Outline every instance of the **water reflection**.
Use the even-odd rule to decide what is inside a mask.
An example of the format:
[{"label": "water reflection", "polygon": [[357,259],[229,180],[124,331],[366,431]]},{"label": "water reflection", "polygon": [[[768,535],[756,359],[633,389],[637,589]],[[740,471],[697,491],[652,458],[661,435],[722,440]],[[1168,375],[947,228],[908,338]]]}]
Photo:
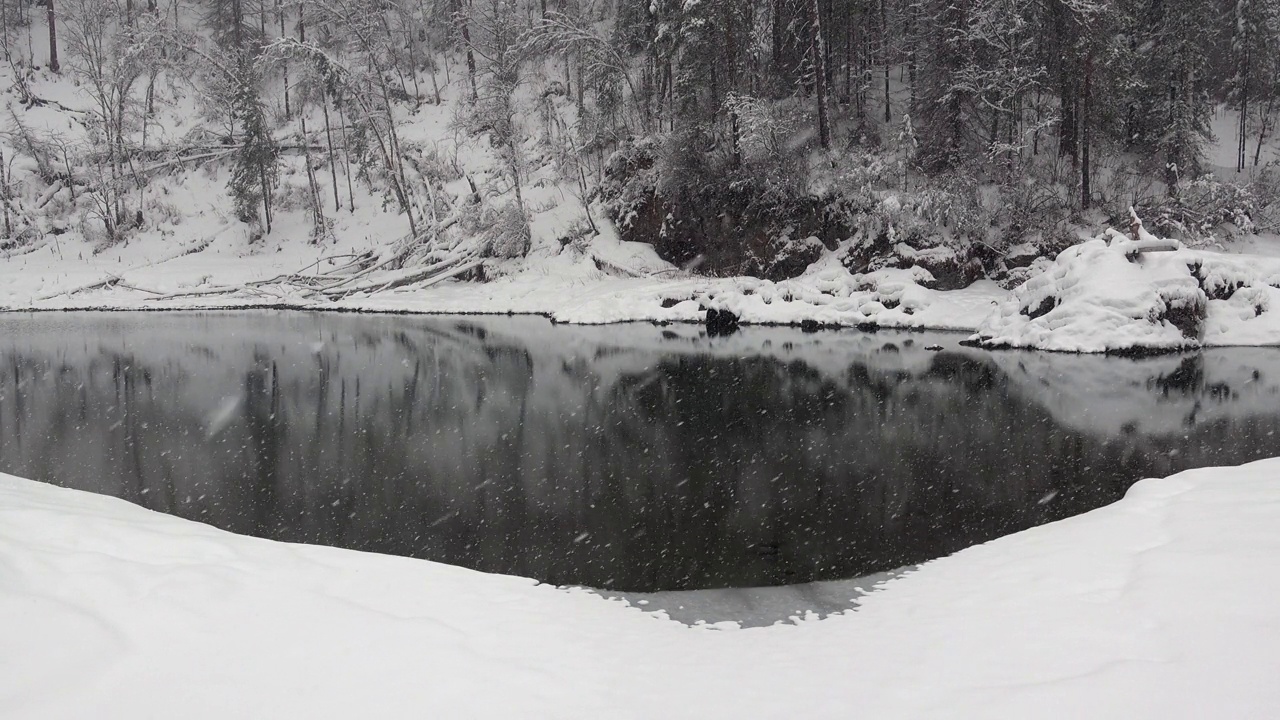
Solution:
[{"label": "water reflection", "polygon": [[958,347],[955,336],[841,333],[804,334],[784,329],[748,329],[729,338],[706,339],[696,328],[559,328],[537,318],[396,318],[247,313],[214,315],[0,315],[0,471],[125,498],[150,508],[251,535],[411,556],[549,581],[639,592],[791,584],[862,576],[921,562],[994,537],[1113,502],[1136,480],[1201,465],[1238,463],[1280,454],[1280,351],[1230,350],[1141,361],[1028,353],[987,353]]}]

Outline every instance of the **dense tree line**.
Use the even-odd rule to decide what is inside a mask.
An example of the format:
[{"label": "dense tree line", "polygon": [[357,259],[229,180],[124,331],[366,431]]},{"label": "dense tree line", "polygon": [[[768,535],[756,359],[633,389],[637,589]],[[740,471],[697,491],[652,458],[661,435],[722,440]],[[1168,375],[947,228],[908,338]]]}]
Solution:
[{"label": "dense tree line", "polygon": [[0,4],[0,47],[26,105],[48,103],[28,87],[33,65],[71,76],[93,98],[90,147],[69,148],[28,132],[17,115],[9,125],[15,148],[34,157],[45,179],[76,185],[73,166],[90,169],[97,181],[86,188],[111,240],[140,222],[153,140],[147,136],[159,87],[192,85],[204,96],[211,144],[227,149],[234,170],[229,187],[238,216],[269,231],[282,152],[303,153],[316,238],[327,232],[323,176],[328,175],[334,213],[355,207],[354,183],[364,182],[385,192],[404,217],[412,238],[433,237],[463,215],[440,190],[448,175],[402,127],[422,104],[457,103],[459,129],[489,138],[503,169],[500,218],[526,218],[528,122],[549,94],[570,99],[575,110],[563,125],[556,161],[586,202],[607,178],[610,154],[647,142],[665,183],[765,182],[768,193],[804,194],[813,151],[825,152],[845,182],[856,165],[874,157],[878,187],[919,185],[960,174],[979,182],[1016,183],[1035,167],[1048,168],[1064,206],[1081,213],[1099,201],[1099,156],[1131,158],[1135,172],[1171,196],[1202,175],[1213,113],[1223,105],[1236,113],[1236,170],[1260,166],[1280,108],[1280,3],[1273,0],[242,0],[43,0],[3,0]]}]

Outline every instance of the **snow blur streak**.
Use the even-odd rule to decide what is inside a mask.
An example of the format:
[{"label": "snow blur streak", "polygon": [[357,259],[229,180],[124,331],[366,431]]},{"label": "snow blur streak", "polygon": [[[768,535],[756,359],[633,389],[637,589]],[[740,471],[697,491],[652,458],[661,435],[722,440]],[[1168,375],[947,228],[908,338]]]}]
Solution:
[{"label": "snow blur streak", "polygon": [[218,435],[230,425],[233,421],[242,401],[242,397],[228,397],[223,399],[218,408],[210,418],[207,424],[206,437],[210,439]]}]

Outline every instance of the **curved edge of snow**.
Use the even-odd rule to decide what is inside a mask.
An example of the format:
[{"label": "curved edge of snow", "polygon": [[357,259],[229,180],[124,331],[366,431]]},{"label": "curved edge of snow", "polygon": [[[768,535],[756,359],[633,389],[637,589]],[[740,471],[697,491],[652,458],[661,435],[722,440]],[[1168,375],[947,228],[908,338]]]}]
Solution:
[{"label": "curved edge of snow", "polygon": [[846,717],[855,710],[870,717],[1259,717],[1280,708],[1280,610],[1274,600],[1280,589],[1280,458],[1237,468],[1203,469],[1137,484],[1122,502],[1082,516],[1023,532],[932,562],[861,599],[860,610],[825,620],[729,632],[683,626],[590,594],[418,561],[236,536],[106,498],[0,475],[0,679],[0,715],[7,717],[406,717],[425,712],[441,717]]}]

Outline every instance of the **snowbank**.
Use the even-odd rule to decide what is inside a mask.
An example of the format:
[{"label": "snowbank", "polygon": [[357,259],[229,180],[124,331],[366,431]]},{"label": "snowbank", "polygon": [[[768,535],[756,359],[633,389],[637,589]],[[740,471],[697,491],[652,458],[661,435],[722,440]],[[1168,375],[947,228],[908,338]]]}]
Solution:
[{"label": "snowbank", "polygon": [[[96,254],[77,240],[0,261],[0,310],[295,308],[310,310],[458,314],[541,314],[563,323],[591,325],[633,321],[702,323],[708,309],[731,311],[745,324],[765,324],[975,331],[974,340],[985,346],[1086,352],[1280,344],[1280,257],[1188,250],[1144,254],[1130,261],[1135,244],[1112,230],[1103,236],[1068,249],[1052,262],[1042,258],[1021,271],[1030,278],[1012,293],[987,280],[953,291],[930,290],[934,278],[921,266],[852,273],[840,263],[841,250],[826,253],[797,278],[776,282],[749,277],[714,278],[691,275],[659,259],[651,246],[622,241],[608,231],[584,248],[566,248],[537,234],[529,258],[489,262],[485,282],[451,280],[325,297],[275,278],[324,268],[323,257],[379,251],[381,241],[373,238],[322,248],[286,239],[252,246],[231,232],[176,247],[145,239]],[[361,281],[378,289],[404,272],[385,270]],[[201,294],[210,287],[241,288],[226,294]]]},{"label": "snowbank", "polygon": [[[490,261],[487,282],[446,281],[430,285],[320,299],[286,283],[259,285],[254,284],[315,267],[322,256],[379,250],[378,240],[322,248],[289,240],[252,247],[236,236],[219,237],[198,252],[168,249],[147,240],[95,254],[78,242],[0,261],[0,310],[288,308],[380,312],[433,313],[541,314],[570,324],[604,324],[630,321],[701,322],[708,308],[731,310],[746,324],[815,324],[836,327],[928,328],[973,331],[1006,292],[988,280],[960,291],[940,292],[921,286],[930,276],[919,268],[852,275],[830,252],[796,279],[778,282],[749,278],[712,278],[690,275],[661,260],[650,245],[621,241],[607,232],[581,253],[537,237],[529,257],[514,261]],[[211,286],[241,286],[240,292],[214,295],[198,294]],[[373,274],[366,282],[376,286],[394,273]],[[110,287],[98,286],[112,277],[119,280]]]},{"label": "snowbank", "polygon": [[239,537],[107,499],[0,475],[0,715],[9,718],[248,717],[554,717],[558,718],[747,717],[1149,718],[1266,717],[1280,707],[1280,612],[1273,600],[1280,591],[1280,459],[1237,468],[1201,470],[1138,484],[1115,506],[963,551],[884,585],[854,612],[825,620],[736,631],[684,626],[591,594],[417,561]]},{"label": "snowbank", "polygon": [[1171,350],[1209,346],[1280,344],[1280,305],[1280,263],[1274,259],[1181,249],[1170,252],[1138,252],[1159,240],[1147,237],[1138,243],[1111,229],[1104,235],[1063,251],[1052,264],[1026,281],[1002,307],[980,325],[974,339],[986,347],[1019,347],[1076,352]]}]

